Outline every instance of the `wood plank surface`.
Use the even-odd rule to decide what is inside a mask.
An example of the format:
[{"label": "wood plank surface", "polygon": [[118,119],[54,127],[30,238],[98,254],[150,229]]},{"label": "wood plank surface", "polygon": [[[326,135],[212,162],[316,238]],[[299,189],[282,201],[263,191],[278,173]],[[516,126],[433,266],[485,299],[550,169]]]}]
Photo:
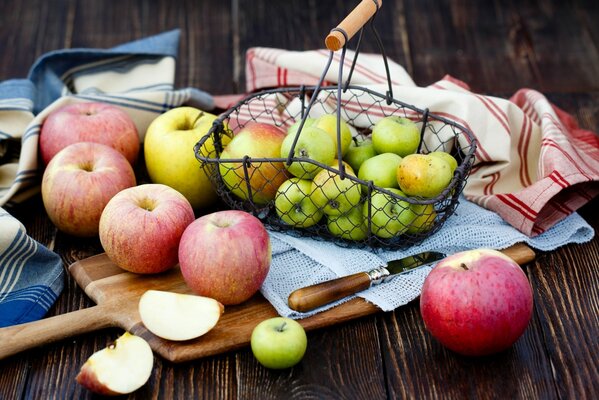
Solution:
[{"label": "wood plank surface", "polygon": [[[587,244],[569,245],[540,255],[525,269],[535,292],[534,319],[514,348],[496,356],[477,359],[461,357],[442,348],[424,329],[416,301],[393,312],[379,314],[308,333],[308,351],[302,363],[288,371],[272,371],[261,368],[247,348],[182,364],[174,364],[157,357],[150,382],[127,398],[243,399],[308,398],[352,399],[357,398],[544,398],[594,398],[599,391],[599,320],[599,238]],[[573,114],[584,128],[599,132],[599,7],[596,1],[539,0],[534,2],[401,0],[384,2],[384,12],[376,20],[388,56],[406,67],[418,85],[427,85],[449,74],[468,83],[477,92],[508,97],[523,86],[541,90],[558,106]],[[46,52],[67,47],[108,47],[170,29],[182,29],[176,80],[178,87],[194,86],[215,94],[239,93],[245,89],[244,57],[248,46],[269,46],[300,50],[322,47],[325,35],[358,3],[335,0],[240,0],[172,1],[4,0],[0,9],[0,80],[25,77],[35,59]],[[118,329],[106,329],[0,361],[0,399],[96,398],[73,380],[85,359],[123,333]],[[38,197],[10,211],[26,225],[29,234],[61,255],[65,265],[101,252],[99,241],[77,239],[57,232],[45,214]],[[65,278],[65,289],[48,315],[61,314],[94,305],[71,277]],[[580,210],[580,214],[599,231],[599,202],[597,198]],[[363,51],[377,52],[376,44],[365,41]]]}]

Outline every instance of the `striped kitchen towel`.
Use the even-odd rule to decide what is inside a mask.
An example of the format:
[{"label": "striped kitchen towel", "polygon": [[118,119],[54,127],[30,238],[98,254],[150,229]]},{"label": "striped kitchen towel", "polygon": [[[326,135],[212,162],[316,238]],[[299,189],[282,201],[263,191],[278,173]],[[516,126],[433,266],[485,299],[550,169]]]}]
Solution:
[{"label": "striped kitchen towel", "polygon": [[[466,198],[497,213],[507,222],[528,236],[538,236],[585,204],[599,193],[599,136],[578,126],[574,118],[550,103],[544,95],[532,89],[521,89],[509,99],[478,94],[471,91],[467,84],[449,76],[427,87],[418,87],[400,65],[388,59],[394,98],[454,121],[468,128],[477,139],[476,161],[464,191]],[[301,52],[259,47],[249,49],[246,54],[246,92],[276,87],[308,85],[316,85],[331,55],[328,50],[305,51]],[[342,115],[358,127],[369,127],[382,117],[394,111],[396,107],[372,106],[366,95],[358,99],[349,91],[342,95]],[[387,90],[387,79],[381,55],[361,53],[350,82],[384,94]],[[261,113],[248,107],[240,110],[242,118],[265,118],[285,126],[296,121],[289,116],[298,115],[297,102],[280,94],[272,94],[263,101],[269,109],[279,110],[278,113]],[[332,54],[332,64],[324,79],[323,86],[337,84],[341,51]],[[343,83],[347,78],[355,53],[348,49],[343,65]],[[336,108],[336,99],[331,96],[330,112]],[[366,108],[369,118],[358,118]]]},{"label": "striped kitchen towel", "polygon": [[148,124],[158,115],[171,108],[186,104],[208,111],[214,107],[211,95],[194,88],[174,89],[175,62],[179,41],[179,31],[175,30],[108,49],[69,49],[54,51],[44,55],[32,66],[27,79],[14,79],[0,83],[0,327],[35,320],[45,315],[63,288],[64,270],[60,257],[29,236],[20,222],[7,213],[8,208],[38,192],[42,168],[38,163],[38,143],[40,128],[46,116],[54,110],[69,103],[89,101],[97,101],[116,105],[129,114],[135,123],[142,142]]}]

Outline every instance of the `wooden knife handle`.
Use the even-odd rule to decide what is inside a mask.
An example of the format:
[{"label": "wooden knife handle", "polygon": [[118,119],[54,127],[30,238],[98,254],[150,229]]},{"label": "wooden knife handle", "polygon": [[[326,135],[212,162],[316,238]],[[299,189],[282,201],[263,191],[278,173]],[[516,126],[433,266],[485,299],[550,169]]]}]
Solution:
[{"label": "wooden knife handle", "polygon": [[365,272],[361,272],[339,278],[296,290],[289,295],[288,304],[291,309],[302,312],[306,312],[321,306],[364,290],[370,287],[371,283],[371,277]]},{"label": "wooden knife handle", "polygon": [[[368,21],[377,11],[382,6],[382,0],[362,0],[346,17],[336,28],[344,31],[347,35],[348,40],[352,38]],[[340,31],[332,30],[325,39],[325,44],[328,49],[332,51],[336,51],[342,48],[346,42],[345,36]]]}]

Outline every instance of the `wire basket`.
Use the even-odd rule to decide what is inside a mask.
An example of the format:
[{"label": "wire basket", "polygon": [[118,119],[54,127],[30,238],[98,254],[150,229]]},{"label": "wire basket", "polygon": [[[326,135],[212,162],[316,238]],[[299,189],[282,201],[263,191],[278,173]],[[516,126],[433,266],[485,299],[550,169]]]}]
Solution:
[{"label": "wire basket", "polygon": [[[438,231],[455,209],[473,163],[476,146],[475,138],[469,130],[456,122],[394,98],[386,57],[373,22],[378,6],[370,19],[370,25],[381,50],[387,73],[388,89],[384,94],[369,88],[349,84],[358,55],[363,30],[361,30],[352,65],[344,85],[322,86],[335,52],[331,50],[328,62],[317,85],[272,89],[249,95],[217,118],[209,132],[193,147],[196,156],[219,196],[229,207],[251,213],[263,221],[270,230],[330,241],[342,246],[394,249],[403,249],[418,243]],[[360,179],[342,156],[341,119],[353,129],[353,141],[369,138],[377,121],[389,116],[405,117],[418,125],[420,136],[417,153],[425,154],[439,150],[451,154],[457,162],[451,181],[439,194],[432,197],[409,196],[394,188],[377,186],[373,181]],[[286,132],[293,125],[293,142],[287,153],[279,149],[268,155],[228,154],[225,150],[229,141],[239,132],[253,123],[267,124]],[[337,151],[332,164],[296,152],[299,140],[311,119],[326,114],[336,116]],[[335,28],[336,34],[341,33],[343,40],[338,82],[342,82],[345,51],[349,35],[342,28]]]}]

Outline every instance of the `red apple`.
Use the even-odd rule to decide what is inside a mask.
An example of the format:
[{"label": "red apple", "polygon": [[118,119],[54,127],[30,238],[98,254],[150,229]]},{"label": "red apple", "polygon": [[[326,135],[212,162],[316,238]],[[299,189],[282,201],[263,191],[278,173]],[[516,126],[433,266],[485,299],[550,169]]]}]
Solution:
[{"label": "red apple", "polygon": [[50,219],[60,231],[76,236],[90,237],[98,234],[100,217],[105,206],[113,196],[122,190],[136,185],[135,175],[131,166],[122,154],[103,144],[87,142],[71,144],[58,153],[50,162],[44,171],[41,187],[43,203]]},{"label": "red apple", "polygon": [[[262,123],[249,123],[237,133],[221,154],[220,158],[222,161],[219,165],[219,169],[225,184],[233,194],[244,200],[248,200],[250,196],[246,181],[243,163],[226,160],[241,159],[246,155],[254,159],[264,158],[268,159],[279,158],[281,146],[286,136],[285,132],[273,125]],[[253,161],[247,168],[252,197],[253,201],[258,204],[265,204],[274,199],[278,188],[289,176],[283,162],[259,161]]]},{"label": "red apple", "polygon": [[125,156],[131,165],[135,164],[140,148],[140,139],[135,125],[130,116],[119,108],[108,104],[93,102],[86,102],[66,105],[50,113],[42,125],[40,135],[40,151],[43,162],[47,165],[58,152],[70,144],[81,142],[96,142],[110,146]]},{"label": "red apple", "polygon": [[518,264],[510,258],[498,251],[489,249],[479,249],[462,252],[452,255],[439,262],[425,280],[420,299],[420,310],[427,330],[446,347],[462,355],[477,356],[493,354],[509,348],[521,336],[528,325],[532,315],[533,305],[533,296],[531,287],[526,276]]},{"label": "red apple", "polygon": [[271,248],[269,236],[261,221],[252,215],[243,211],[227,210],[208,214],[199,218],[187,227],[181,239],[179,250],[179,259],[182,275],[188,286],[199,295],[215,299],[225,305],[232,305],[241,303],[248,299],[258,291],[266,277],[271,264]]},{"label": "red apple", "polygon": [[193,222],[195,218],[193,210],[188,200],[181,194],[168,186],[160,184],[144,184],[121,191],[110,200],[104,210],[100,219],[99,233],[101,244],[109,258],[120,267],[131,272],[143,274],[159,273],[175,266],[178,261],[178,247],[181,236],[189,224]]}]

